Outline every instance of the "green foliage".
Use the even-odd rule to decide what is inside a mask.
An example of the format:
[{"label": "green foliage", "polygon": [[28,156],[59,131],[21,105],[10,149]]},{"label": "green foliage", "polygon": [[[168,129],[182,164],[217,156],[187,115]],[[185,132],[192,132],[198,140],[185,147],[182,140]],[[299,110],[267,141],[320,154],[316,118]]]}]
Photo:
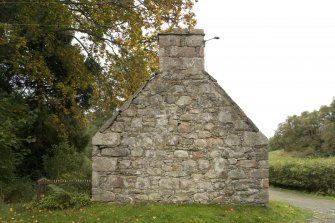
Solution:
[{"label": "green foliage", "polygon": [[47,209],[49,210],[54,209],[58,209],[77,208],[89,205],[91,203],[90,198],[90,197],[87,193],[79,192],[70,192],[58,186],[54,185],[50,185],[48,186],[50,190],[47,195],[42,197],[40,200],[32,204],[33,207],[41,209]]},{"label": "green foliage", "polygon": [[169,29],[180,26],[191,28],[195,25],[194,15],[191,8],[196,0],[158,1],[105,1],[69,0],[65,1],[46,0],[42,1],[0,1],[0,161],[0,185],[9,185],[10,179],[16,177],[27,177],[34,180],[44,176],[70,178],[89,175],[89,160],[83,155],[90,138],[86,131],[88,119],[94,112],[99,121],[110,115],[111,111],[133,93],[147,76],[157,69],[157,33],[163,31],[163,27]]},{"label": "green foliage", "polygon": [[26,178],[10,178],[9,180],[5,181],[0,181],[0,204],[2,202],[1,201],[8,202],[25,202],[29,201],[34,197],[36,192],[35,187],[36,183]]},{"label": "green foliage", "polygon": [[91,162],[84,153],[80,152],[76,152],[76,149],[64,143],[54,146],[53,147],[53,156],[44,156],[43,159],[44,168],[45,172],[49,179],[80,179],[84,178],[85,179],[90,178],[91,174]]},{"label": "green foliage", "polygon": [[270,153],[269,165],[270,181],[271,184],[283,187],[307,191],[312,192],[317,192],[326,195],[335,195],[335,157],[323,158],[295,158],[288,155],[279,151],[275,151]]},{"label": "green foliage", "polygon": [[164,223],[176,222],[191,223],[220,223],[224,222],[237,223],[249,223],[253,222],[266,223],[281,223],[285,222],[296,223],[304,223],[311,217],[312,213],[289,205],[277,202],[270,202],[269,207],[259,207],[235,205],[208,205],[186,204],[181,205],[171,204],[121,205],[96,203],[84,208],[77,209],[57,210],[53,210],[33,209],[25,210],[17,206],[5,206],[3,216],[0,220],[6,222],[8,221],[29,222],[33,219],[39,222],[47,222],[51,223],[66,222],[80,222],[84,223],[99,222],[105,223],[114,222],[122,223],[135,222],[145,223],[149,222]]},{"label": "green foliage", "polygon": [[308,112],[304,112],[299,116],[289,116],[285,122],[280,124],[274,135],[269,142],[270,150],[280,150],[282,149],[288,152],[295,151],[303,155],[320,156],[330,156],[335,155],[335,102],[334,102],[328,106],[322,106],[318,111]]}]

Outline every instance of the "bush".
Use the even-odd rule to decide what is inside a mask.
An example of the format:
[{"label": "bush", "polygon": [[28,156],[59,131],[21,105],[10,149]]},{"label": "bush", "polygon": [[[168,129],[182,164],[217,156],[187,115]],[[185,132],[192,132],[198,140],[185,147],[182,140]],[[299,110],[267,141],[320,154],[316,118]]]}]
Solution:
[{"label": "bush", "polygon": [[278,152],[271,152],[269,166],[270,180],[270,184],[288,188],[308,191],[311,192],[317,192],[321,194],[328,195],[335,195],[335,157],[327,158],[296,158],[282,155]]},{"label": "bush", "polygon": [[37,208],[44,209],[57,209],[78,208],[84,206],[85,206],[91,203],[90,198],[90,197],[87,193],[79,192],[71,192],[64,189],[58,186],[54,185],[49,185],[49,193],[45,196],[43,196],[40,200],[35,202],[32,206]]},{"label": "bush", "polygon": [[0,182],[0,201],[3,202],[11,202],[13,203],[30,201],[35,195],[35,182],[32,181],[26,178],[12,178],[5,182],[1,181]]},{"label": "bush", "polygon": [[44,169],[49,179],[60,179],[58,178],[67,179],[79,179],[77,178],[89,179],[91,176],[91,162],[89,158],[84,153],[75,151],[77,149],[65,143],[62,143],[58,145],[54,145],[52,149],[54,152],[53,156],[44,156],[43,161]]}]

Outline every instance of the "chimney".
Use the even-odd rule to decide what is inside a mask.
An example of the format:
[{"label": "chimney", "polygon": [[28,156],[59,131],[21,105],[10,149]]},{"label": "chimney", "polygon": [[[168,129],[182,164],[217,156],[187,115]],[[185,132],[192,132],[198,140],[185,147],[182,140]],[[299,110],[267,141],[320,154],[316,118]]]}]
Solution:
[{"label": "chimney", "polygon": [[168,33],[161,33],[158,35],[159,41],[159,71],[162,73],[170,73],[176,71],[185,71],[189,74],[197,74],[203,72],[204,68],[204,33],[203,29],[195,29],[191,31],[184,29],[178,29]]}]

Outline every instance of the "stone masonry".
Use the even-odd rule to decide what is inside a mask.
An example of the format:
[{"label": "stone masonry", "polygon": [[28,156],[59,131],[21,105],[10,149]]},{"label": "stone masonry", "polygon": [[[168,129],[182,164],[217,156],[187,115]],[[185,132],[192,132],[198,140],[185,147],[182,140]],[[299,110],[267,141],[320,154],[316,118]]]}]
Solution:
[{"label": "stone masonry", "polygon": [[141,202],[190,203],[226,203],[267,205],[268,199],[268,164],[267,139],[237,105],[209,74],[204,71],[204,35],[203,30],[194,30],[190,32],[183,30],[177,30],[172,33],[159,34],[159,55],[160,65],[159,72],[154,75],[139,89],[137,93],[120,108],[114,114],[93,138],[93,149],[92,200],[98,201],[126,203]]}]

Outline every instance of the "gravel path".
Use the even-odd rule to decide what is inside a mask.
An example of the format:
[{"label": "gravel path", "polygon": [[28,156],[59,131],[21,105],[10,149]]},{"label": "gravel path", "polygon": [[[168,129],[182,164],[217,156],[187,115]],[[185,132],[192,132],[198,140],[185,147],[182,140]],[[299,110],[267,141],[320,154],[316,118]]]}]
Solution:
[{"label": "gravel path", "polygon": [[311,210],[314,212],[314,217],[308,223],[335,223],[335,200],[327,200],[310,197],[287,191],[288,190],[283,190],[276,188],[270,188],[270,199],[280,201],[291,204],[291,205]]}]

